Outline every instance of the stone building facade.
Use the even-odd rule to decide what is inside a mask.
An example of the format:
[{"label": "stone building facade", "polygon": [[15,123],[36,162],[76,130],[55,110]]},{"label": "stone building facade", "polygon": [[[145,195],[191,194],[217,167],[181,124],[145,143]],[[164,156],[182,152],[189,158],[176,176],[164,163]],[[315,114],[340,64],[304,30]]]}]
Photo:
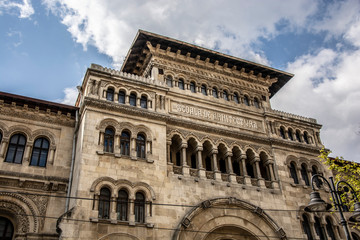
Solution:
[{"label": "stone building facade", "polygon": [[[1,169],[0,219],[8,225],[13,224],[15,239],[29,239],[33,236],[41,236],[45,239],[100,239],[104,240],[181,239],[217,240],[222,239],[344,239],[338,215],[329,213],[305,213],[304,208],[309,202],[311,176],[317,172],[328,178],[332,174],[316,159],[322,146],[319,135],[321,126],[313,119],[273,110],[269,101],[293,75],[279,70],[216,52],[173,39],[139,30],[120,71],[93,64],[86,72],[75,107],[18,99],[16,95],[0,101]],[[37,139],[45,139],[49,144],[45,166],[32,166]],[[11,145],[17,152],[20,134],[26,139],[22,160],[8,157]],[[322,195],[327,196],[326,189],[320,189]],[[20,228],[26,220],[28,228]],[[354,238],[360,234],[352,230]]]}]

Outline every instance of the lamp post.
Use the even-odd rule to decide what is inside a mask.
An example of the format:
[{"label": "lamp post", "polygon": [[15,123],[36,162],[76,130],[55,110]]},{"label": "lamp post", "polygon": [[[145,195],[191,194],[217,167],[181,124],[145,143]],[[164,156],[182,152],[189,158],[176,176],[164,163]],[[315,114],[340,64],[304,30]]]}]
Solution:
[{"label": "lamp post", "polygon": [[360,204],[353,188],[351,185],[344,181],[338,181],[335,187],[333,177],[329,177],[330,183],[326,179],[326,178],[318,174],[314,174],[311,179],[311,184],[313,192],[310,193],[310,202],[304,210],[308,212],[326,211],[332,208],[332,205],[326,202],[320,198],[320,193],[315,189],[314,184],[315,179],[319,180],[319,178],[323,180],[328,186],[331,192],[332,200],[336,210],[339,210],[341,222],[340,222],[344,229],[347,240],[352,240],[349,230],[347,226],[347,221],[343,213],[344,211],[348,211],[346,206],[341,198],[341,193],[339,190],[339,184],[343,184],[350,188],[345,191],[347,192],[350,190],[353,197],[356,201],[354,205],[354,213],[349,219],[349,221],[354,222],[360,222]]}]

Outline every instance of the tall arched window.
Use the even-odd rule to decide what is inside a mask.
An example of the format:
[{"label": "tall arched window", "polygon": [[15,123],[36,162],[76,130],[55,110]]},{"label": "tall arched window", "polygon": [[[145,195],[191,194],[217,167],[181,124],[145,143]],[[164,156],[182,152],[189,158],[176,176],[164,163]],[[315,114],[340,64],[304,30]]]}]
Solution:
[{"label": "tall arched window", "polygon": [[307,168],[305,164],[302,164],[301,167],[301,172],[302,178],[307,186],[311,185],[310,184],[307,171]]},{"label": "tall arched window", "polygon": [[122,104],[125,104],[125,99],[126,95],[124,91],[119,91],[118,98],[118,102]]},{"label": "tall arched window", "polygon": [[205,159],[205,165],[206,171],[212,171],[211,158],[207,156]]},{"label": "tall arched window", "polygon": [[104,152],[108,152],[112,153],[114,148],[114,130],[111,128],[107,128],[105,129],[104,138]]},{"label": "tall arched window", "polygon": [[139,222],[141,223],[145,222],[145,198],[143,194],[139,192],[137,192],[134,204],[135,222]]},{"label": "tall arched window", "polygon": [[194,82],[191,82],[190,85],[190,90],[192,93],[196,93],[196,86]]},{"label": "tall arched window", "polygon": [[121,155],[125,155],[129,156],[130,154],[130,136],[129,132],[125,131],[124,130],[121,134],[120,141],[120,151]]},{"label": "tall arched window", "polygon": [[109,101],[114,101],[114,89],[112,88],[108,88],[106,92],[106,99]]},{"label": "tall arched window", "polygon": [[288,135],[289,139],[293,141],[294,140],[293,135],[293,131],[290,127],[288,130]]},{"label": "tall arched window", "polygon": [[309,240],[313,240],[314,239],[311,232],[310,223],[308,218],[307,215],[303,214],[303,219],[302,224],[304,233],[307,235],[307,239]]},{"label": "tall arched window", "polygon": [[301,142],[300,133],[300,131],[298,130],[296,130],[296,135],[295,133],[297,141],[300,142]]},{"label": "tall arched window", "polygon": [[244,104],[248,106],[250,106],[248,95],[247,97],[245,94],[244,99]]},{"label": "tall arched window", "polygon": [[326,236],[323,228],[321,225],[320,219],[319,218],[315,216],[315,221],[314,225],[316,233],[320,239],[320,240],[324,240],[326,239],[325,236]]},{"label": "tall arched window", "polygon": [[304,133],[303,137],[306,144],[309,144],[309,141],[307,132],[304,132]]},{"label": "tall arched window", "polygon": [[13,239],[14,227],[10,220],[6,218],[2,217],[0,217],[0,239],[3,240],[11,240]]},{"label": "tall arched window", "polygon": [[135,93],[131,93],[129,97],[129,104],[132,106],[136,106],[136,101],[137,97]]},{"label": "tall arched window", "polygon": [[147,97],[143,95],[142,97],[141,95],[140,104],[141,108],[143,108],[147,109]]},{"label": "tall arched window", "polygon": [[109,189],[107,188],[102,188],[100,191],[99,201],[98,212],[99,213],[98,215],[100,219],[109,219],[110,213],[110,201],[111,193]]},{"label": "tall arched window", "polygon": [[330,218],[331,217],[327,217],[326,220],[326,227],[327,233],[330,239],[332,240],[336,240],[334,229],[334,227]]},{"label": "tall arched window", "polygon": [[296,166],[294,162],[291,162],[290,165],[290,174],[293,179],[295,184],[299,184],[298,177],[297,178],[297,173]]},{"label": "tall arched window", "polygon": [[32,152],[30,164],[32,166],[36,166],[45,167],[46,165],[49,148],[49,142],[47,139],[43,138],[39,138],[35,140]]},{"label": "tall arched window", "polygon": [[280,127],[280,136],[284,139],[286,139],[285,131],[283,127]]},{"label": "tall arched window", "polygon": [[234,98],[235,103],[239,104],[239,97],[237,93],[234,93],[233,100]]},{"label": "tall arched window", "polygon": [[146,140],[144,135],[142,134],[138,134],[137,136],[136,143],[136,147],[137,157],[140,158],[145,158],[146,154],[145,156],[145,140]]},{"label": "tall arched window", "polygon": [[203,95],[207,96],[207,89],[206,85],[202,84],[204,85],[201,85],[201,92]]},{"label": "tall arched window", "polygon": [[212,93],[213,97],[218,98],[218,91],[215,87],[212,89]]},{"label": "tall arched window", "polygon": [[178,84],[179,89],[184,90],[185,89],[184,84],[184,80],[183,79],[179,79]]},{"label": "tall arched window", "polygon": [[225,89],[223,92],[223,96],[224,100],[229,101],[229,98],[228,93]]},{"label": "tall arched window", "polygon": [[125,190],[121,190],[118,192],[117,205],[117,219],[123,221],[127,221],[128,219],[128,194]]},{"label": "tall arched window", "polygon": [[224,159],[222,158],[220,159],[219,160],[219,164],[220,172],[222,173],[226,173],[226,164]]},{"label": "tall arched window", "polygon": [[251,178],[255,178],[254,169],[252,164],[250,164],[247,160],[246,167],[247,173]]},{"label": "tall arched window", "polygon": [[254,105],[256,108],[260,108],[260,104],[258,99],[256,98],[254,98]]},{"label": "tall arched window", "polygon": [[173,80],[171,76],[169,75],[167,76],[166,77],[166,83],[168,87],[173,87]]},{"label": "tall arched window", "polygon": [[21,164],[25,148],[26,143],[26,139],[24,135],[20,134],[16,134],[11,137],[7,153],[6,157],[5,162]]}]

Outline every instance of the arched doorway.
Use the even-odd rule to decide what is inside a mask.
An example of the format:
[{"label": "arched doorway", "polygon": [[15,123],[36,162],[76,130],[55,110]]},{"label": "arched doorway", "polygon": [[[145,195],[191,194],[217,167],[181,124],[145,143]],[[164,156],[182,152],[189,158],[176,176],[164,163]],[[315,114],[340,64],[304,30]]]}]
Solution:
[{"label": "arched doorway", "polygon": [[4,217],[0,217],[0,240],[12,240],[14,231],[14,227],[11,221],[8,219]]},{"label": "arched doorway", "polygon": [[206,236],[204,240],[259,240],[252,233],[244,229],[234,226],[222,226],[218,228],[217,228],[212,231]]}]

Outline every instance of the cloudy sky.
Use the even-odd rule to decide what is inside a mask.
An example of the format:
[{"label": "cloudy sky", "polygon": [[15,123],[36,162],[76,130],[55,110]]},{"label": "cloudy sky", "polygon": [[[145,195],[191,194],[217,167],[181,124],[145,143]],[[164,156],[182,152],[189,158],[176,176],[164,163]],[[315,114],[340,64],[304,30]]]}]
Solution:
[{"label": "cloudy sky", "polygon": [[360,0],[250,0],[148,0],[129,1],[113,0],[44,0],[40,1],[20,0],[16,1],[0,0],[0,91],[69,104],[73,104],[76,96],[76,86],[80,85],[87,67],[92,63],[119,69],[138,29],[142,29],[271,66],[295,74],[294,78],[271,99],[273,108],[303,116],[315,118],[323,125],[321,135],[324,145],[333,151],[333,156],[338,155],[346,159],[360,162],[360,79]]}]

